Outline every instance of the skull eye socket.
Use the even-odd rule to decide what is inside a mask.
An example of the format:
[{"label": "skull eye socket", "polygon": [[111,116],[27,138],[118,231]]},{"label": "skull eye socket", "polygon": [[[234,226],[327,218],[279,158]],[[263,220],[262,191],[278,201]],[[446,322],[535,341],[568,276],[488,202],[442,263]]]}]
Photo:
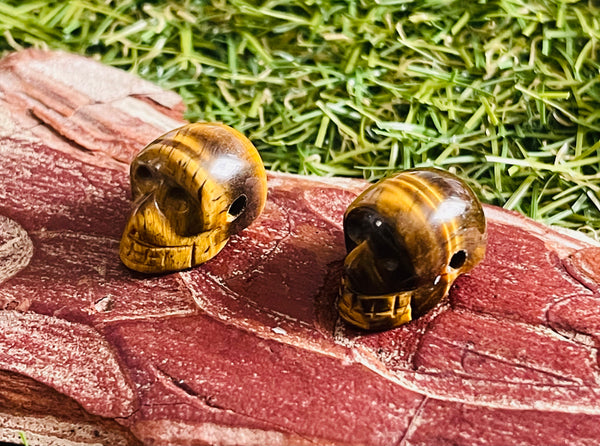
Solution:
[{"label": "skull eye socket", "polygon": [[344,224],[344,229],[347,249],[350,250],[354,249],[358,244],[376,234],[381,226],[381,220],[373,210],[367,209],[356,209],[351,214],[346,217]]},{"label": "skull eye socket", "polygon": [[380,252],[380,258],[394,256],[393,252],[396,246],[395,237],[393,229],[378,212],[372,209],[364,208],[359,208],[352,211],[346,218],[344,223],[344,227],[347,249],[352,250],[363,241],[368,240]]},{"label": "skull eye socket", "polygon": [[240,195],[237,199],[233,201],[228,210],[228,214],[229,214],[231,218],[236,218],[243,213],[246,207],[247,201],[247,199],[246,195]]},{"label": "skull eye socket", "polygon": [[154,190],[157,186],[157,182],[155,181],[156,173],[153,168],[144,164],[137,163],[133,169],[131,175],[131,179],[132,195],[134,199],[142,195],[144,195]]},{"label": "skull eye socket", "polygon": [[185,212],[189,209],[188,198],[188,194],[182,187],[176,186],[172,186],[167,189],[166,194],[166,198],[170,204],[170,208],[171,207],[177,212]]},{"label": "skull eye socket", "polygon": [[460,250],[453,254],[453,255],[450,260],[449,265],[452,268],[456,269],[461,267],[465,264],[466,260],[466,253],[464,250]]},{"label": "skull eye socket", "polygon": [[346,263],[346,270],[350,286],[353,290],[362,294],[371,295],[387,294],[394,291],[412,289],[416,287],[418,279],[410,256],[401,235],[396,232],[393,227],[385,217],[375,210],[367,207],[360,207],[353,210],[347,215],[344,221],[344,227],[347,251],[351,252],[361,244],[366,247],[363,254],[356,258],[356,263]]},{"label": "skull eye socket", "polygon": [[152,179],[154,175],[151,169],[147,166],[143,165],[140,165],[136,168],[135,172],[135,176],[138,180],[142,181],[146,181]]},{"label": "skull eye socket", "polygon": [[187,198],[187,194],[185,190],[178,186],[174,186],[176,187],[170,187],[167,192],[168,198],[174,200],[184,200]]}]

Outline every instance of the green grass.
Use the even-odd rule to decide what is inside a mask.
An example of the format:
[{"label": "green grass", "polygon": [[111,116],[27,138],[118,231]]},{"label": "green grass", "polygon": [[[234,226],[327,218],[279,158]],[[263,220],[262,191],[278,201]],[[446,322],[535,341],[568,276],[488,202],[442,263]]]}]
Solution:
[{"label": "green grass", "polygon": [[28,443],[25,432],[20,431],[19,434],[22,446],[28,446]]},{"label": "green grass", "polygon": [[381,0],[377,1],[285,0],[260,2],[239,0],[186,1],[4,0],[0,5],[1,49],[11,50],[29,46],[59,48],[92,56],[179,92],[186,102],[188,120],[220,120],[245,132],[258,147],[268,168],[307,174],[355,176],[374,180],[397,170],[417,166],[435,165],[451,170],[468,179],[483,201],[516,210],[543,222],[577,229],[598,237],[600,230],[600,5],[599,1],[507,0],[487,1]]}]

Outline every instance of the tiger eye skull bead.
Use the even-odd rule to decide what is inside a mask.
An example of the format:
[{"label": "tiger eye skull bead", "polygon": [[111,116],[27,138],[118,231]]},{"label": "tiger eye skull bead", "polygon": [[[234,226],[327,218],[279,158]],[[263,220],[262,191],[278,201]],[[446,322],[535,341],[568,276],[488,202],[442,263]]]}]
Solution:
[{"label": "tiger eye skull bead", "polygon": [[196,123],[187,125],[164,134],[144,148],[133,160],[130,167],[130,175],[133,204],[133,210],[123,233],[120,245],[120,256],[123,263],[131,269],[146,273],[159,273],[179,270],[202,264],[216,255],[225,245],[230,237],[252,223],[261,213],[265,205],[267,190],[265,170],[257,150],[247,138],[235,129],[219,123]]},{"label": "tiger eye skull bead", "polygon": [[396,327],[419,317],[431,309],[446,295],[457,276],[470,270],[484,258],[486,247],[486,223],[481,204],[466,183],[454,175],[442,170],[425,168],[404,171],[392,177],[384,179],[368,188],[351,203],[344,215],[344,232],[347,251],[338,306],[341,317],[355,326],[368,330],[383,330]]}]

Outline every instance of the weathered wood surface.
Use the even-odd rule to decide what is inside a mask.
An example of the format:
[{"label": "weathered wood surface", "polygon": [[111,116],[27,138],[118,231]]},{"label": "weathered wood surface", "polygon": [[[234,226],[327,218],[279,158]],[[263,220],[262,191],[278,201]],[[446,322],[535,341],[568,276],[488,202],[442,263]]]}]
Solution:
[{"label": "weathered wood surface", "polygon": [[275,174],[269,175],[269,199],[263,216],[206,265],[180,273],[147,277],[128,270],[118,260],[118,242],[130,208],[126,162],[158,134],[182,123],[180,98],[127,74],[80,57],[54,52],[25,51],[5,58],[0,63],[0,441],[18,441],[18,431],[26,431],[30,444],[185,444],[504,444],[600,444],[600,389],[598,347],[600,332],[600,248],[590,241],[562,234],[509,212],[486,206],[490,238],[486,260],[471,273],[458,279],[448,299],[425,317],[390,332],[364,334],[339,322],[334,306],[344,252],[341,222],[344,209],[364,186],[362,181],[322,180]]}]

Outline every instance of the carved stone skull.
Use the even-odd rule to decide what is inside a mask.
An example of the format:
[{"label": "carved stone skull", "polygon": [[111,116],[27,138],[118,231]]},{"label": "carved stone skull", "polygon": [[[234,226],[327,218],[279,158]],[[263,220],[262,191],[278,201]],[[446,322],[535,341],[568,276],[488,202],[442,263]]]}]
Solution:
[{"label": "carved stone skull", "polygon": [[257,150],[247,138],[235,129],[219,123],[196,123],[187,125],[164,134],[144,148],[131,163],[130,174],[133,210],[123,233],[120,245],[120,257],[124,264],[131,269],[146,273],[157,273],[180,270],[201,264],[212,258],[224,247],[231,235],[237,233],[255,220],[264,208],[267,190],[265,170]]},{"label": "carved stone skull", "polygon": [[446,295],[457,276],[470,270],[483,259],[486,248],[486,223],[481,204],[466,183],[454,175],[441,169],[411,169],[385,179],[370,187],[357,197],[347,210],[344,217],[344,230],[348,254],[345,259],[339,307],[340,315],[350,323],[364,329],[383,330],[401,325],[421,316],[431,309]]}]

